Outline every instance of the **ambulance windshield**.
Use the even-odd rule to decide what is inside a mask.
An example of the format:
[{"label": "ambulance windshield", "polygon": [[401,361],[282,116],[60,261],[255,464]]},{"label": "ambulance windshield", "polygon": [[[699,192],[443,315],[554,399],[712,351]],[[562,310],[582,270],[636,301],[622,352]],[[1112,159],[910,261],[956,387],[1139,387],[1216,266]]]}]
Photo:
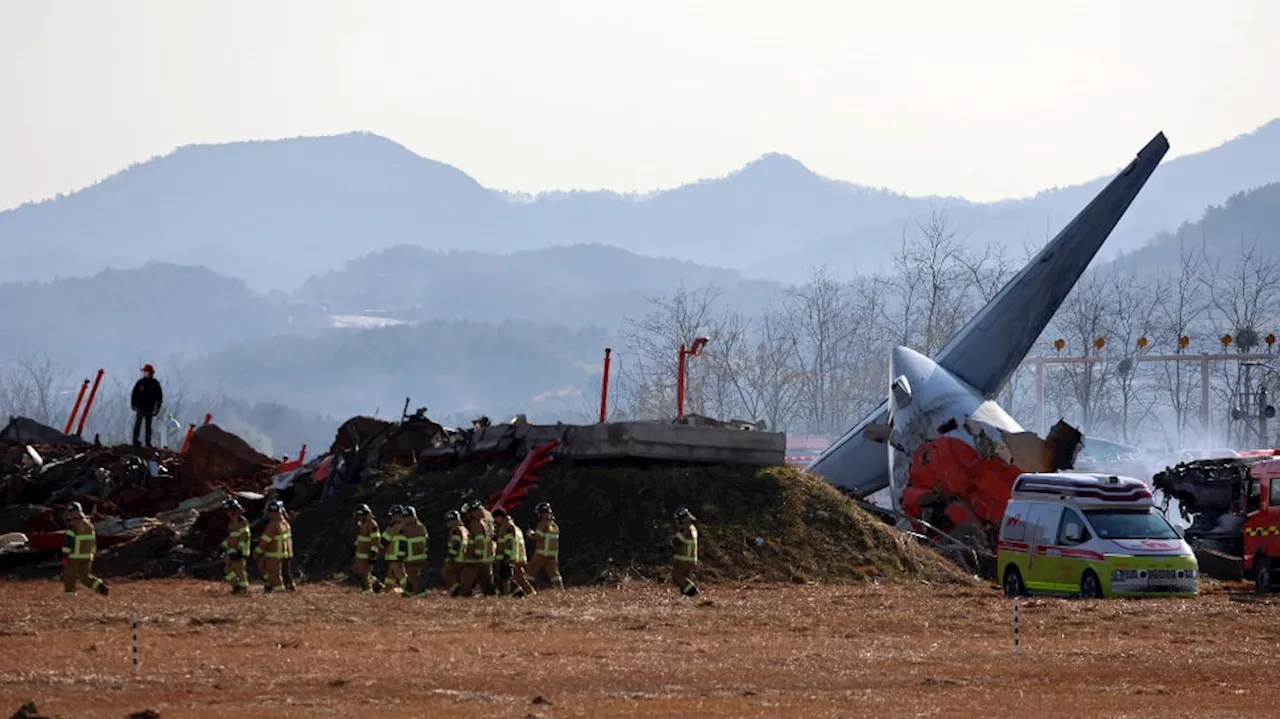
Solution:
[{"label": "ambulance windshield", "polygon": [[1099,537],[1105,539],[1178,539],[1179,535],[1163,516],[1157,512],[1149,510],[1108,509],[1106,510],[1086,510],[1085,515]]}]

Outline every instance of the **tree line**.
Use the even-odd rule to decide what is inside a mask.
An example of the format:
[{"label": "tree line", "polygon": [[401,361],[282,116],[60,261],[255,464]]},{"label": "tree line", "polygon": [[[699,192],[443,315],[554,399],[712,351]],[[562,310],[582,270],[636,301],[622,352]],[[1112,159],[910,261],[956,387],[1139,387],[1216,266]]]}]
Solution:
[{"label": "tree line", "polygon": [[[625,320],[611,378],[609,410],[613,419],[671,417],[676,413],[677,349],[702,335],[710,340],[700,356],[688,358],[685,413],[761,422],[771,430],[837,437],[887,398],[889,350],[900,344],[933,355],[1039,250],[1028,242],[1017,252],[997,244],[979,252],[961,238],[945,211],[936,211],[905,229],[890,271],[849,282],[838,281],[823,267],[814,268],[805,284],[791,288],[763,312],[748,317],[725,303],[715,286],[683,287],[667,295],[648,299],[648,312]],[[1276,371],[1237,360],[1211,363],[1208,423],[1204,424],[1200,362],[1149,361],[1154,357],[1267,352],[1266,337],[1280,322],[1280,262],[1259,248],[1257,241],[1243,241],[1233,256],[1204,239],[1183,242],[1175,269],[1159,270],[1103,264],[1090,269],[1072,291],[1024,363],[996,399],[1027,429],[1038,430],[1034,357],[1092,357],[1092,363],[1045,365],[1043,392],[1046,425],[1063,418],[1091,436],[1167,447],[1206,446],[1211,442],[1257,447],[1256,424],[1231,419],[1232,408],[1249,409],[1260,386],[1280,392]],[[598,414],[599,381],[583,393],[582,420]]]}]

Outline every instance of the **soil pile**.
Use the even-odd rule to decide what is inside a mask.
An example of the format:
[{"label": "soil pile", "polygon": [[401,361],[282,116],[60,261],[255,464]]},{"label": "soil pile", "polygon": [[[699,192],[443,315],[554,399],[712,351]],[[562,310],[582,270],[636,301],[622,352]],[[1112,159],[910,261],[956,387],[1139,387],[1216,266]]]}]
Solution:
[{"label": "soil pile", "polygon": [[[626,576],[663,579],[670,567],[674,510],[685,505],[699,518],[701,579],[853,583],[877,579],[900,581],[965,582],[969,579],[942,556],[908,539],[869,514],[826,482],[789,467],[760,468],[557,465],[556,464],[538,472],[543,479],[512,514],[523,529],[534,525],[533,507],[542,500],[552,503],[561,527],[561,571],[568,583],[615,582]],[[444,541],[443,514],[473,498],[487,500],[510,479],[509,466],[470,466],[448,471],[418,472],[394,468],[360,484],[351,498],[304,507],[293,521],[297,566],[312,580],[344,575],[351,563],[356,525],[350,514],[357,503],[369,503],[384,524],[388,506],[403,502],[416,507],[429,532],[430,577],[437,582]]]}]

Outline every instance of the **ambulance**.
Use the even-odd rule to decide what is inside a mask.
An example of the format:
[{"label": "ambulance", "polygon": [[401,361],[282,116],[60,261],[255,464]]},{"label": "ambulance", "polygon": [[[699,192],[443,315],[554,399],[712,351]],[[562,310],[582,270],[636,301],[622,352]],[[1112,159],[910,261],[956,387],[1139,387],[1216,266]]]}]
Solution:
[{"label": "ambulance", "polygon": [[1198,592],[1198,562],[1191,547],[1156,507],[1151,490],[1138,479],[1105,474],[1056,473],[1052,474],[1022,474],[1015,480],[999,532],[997,564],[1006,596],[1016,596],[1031,593],[1068,594],[1089,598],[1152,596],[1195,596]]}]

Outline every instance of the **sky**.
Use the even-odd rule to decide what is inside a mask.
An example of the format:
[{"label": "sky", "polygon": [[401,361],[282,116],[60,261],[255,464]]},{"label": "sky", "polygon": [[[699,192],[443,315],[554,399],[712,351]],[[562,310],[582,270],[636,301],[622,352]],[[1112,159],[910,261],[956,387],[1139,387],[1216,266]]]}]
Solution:
[{"label": "sky", "polygon": [[505,190],[602,189],[642,192],[729,173],[765,152],[787,153],[822,175],[913,194],[961,195],[978,201],[1018,197],[1114,172],[1158,130],[1167,132],[1173,157],[1211,148],[1280,116],[1280,1],[989,1],[611,0],[348,2],[339,0],[182,2],[5,0],[0,6],[0,209],[80,188],[130,165],[190,144],[370,131],[463,170],[486,186]]}]

